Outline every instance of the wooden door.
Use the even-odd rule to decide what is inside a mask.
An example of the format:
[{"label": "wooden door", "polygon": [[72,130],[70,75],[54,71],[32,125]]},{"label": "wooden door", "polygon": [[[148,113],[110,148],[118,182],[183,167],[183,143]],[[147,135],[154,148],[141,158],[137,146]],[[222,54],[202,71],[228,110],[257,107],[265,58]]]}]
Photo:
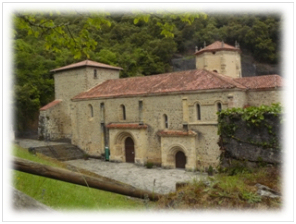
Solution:
[{"label": "wooden door", "polygon": [[132,139],[129,136],[127,139],[126,137],[125,144],[125,150],[126,162],[130,163],[134,163],[135,153],[134,147],[134,143]]},{"label": "wooden door", "polygon": [[186,162],[186,157],[184,153],[180,151],[178,151],[175,156],[176,166],[176,168],[185,168]]}]

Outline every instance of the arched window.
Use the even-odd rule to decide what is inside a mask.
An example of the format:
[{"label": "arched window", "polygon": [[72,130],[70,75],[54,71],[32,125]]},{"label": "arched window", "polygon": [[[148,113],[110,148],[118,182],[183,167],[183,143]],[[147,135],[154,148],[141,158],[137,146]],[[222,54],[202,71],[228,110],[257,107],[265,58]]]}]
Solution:
[{"label": "arched window", "polygon": [[219,101],[217,104],[217,110],[219,113],[222,109],[222,105]]},{"label": "arched window", "polygon": [[200,104],[197,103],[196,106],[196,110],[197,120],[201,120],[201,113],[200,108]]},{"label": "arched window", "polygon": [[121,118],[122,120],[126,120],[126,110],[124,105],[121,105],[121,111],[122,115],[121,113]]},{"label": "arched window", "polygon": [[166,128],[168,128],[168,117],[165,113],[163,116],[164,126]]},{"label": "arched window", "polygon": [[90,116],[91,117],[93,117],[94,113],[93,115],[93,107],[90,103],[88,106],[89,106]]}]

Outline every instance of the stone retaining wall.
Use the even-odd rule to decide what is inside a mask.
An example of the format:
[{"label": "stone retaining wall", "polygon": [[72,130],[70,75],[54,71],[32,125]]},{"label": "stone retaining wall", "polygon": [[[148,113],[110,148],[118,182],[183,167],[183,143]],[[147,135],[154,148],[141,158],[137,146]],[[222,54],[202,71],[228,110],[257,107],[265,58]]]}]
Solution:
[{"label": "stone retaining wall", "polygon": [[280,164],[282,160],[281,157],[281,116],[276,116],[272,114],[264,114],[264,120],[259,126],[251,125],[247,122],[241,119],[239,116],[230,118],[228,117],[223,118],[221,122],[225,122],[229,124],[229,130],[225,130],[221,132],[220,138],[218,143],[220,147],[221,152],[221,167],[228,167],[233,160],[244,162],[254,165],[259,165],[263,163]]}]

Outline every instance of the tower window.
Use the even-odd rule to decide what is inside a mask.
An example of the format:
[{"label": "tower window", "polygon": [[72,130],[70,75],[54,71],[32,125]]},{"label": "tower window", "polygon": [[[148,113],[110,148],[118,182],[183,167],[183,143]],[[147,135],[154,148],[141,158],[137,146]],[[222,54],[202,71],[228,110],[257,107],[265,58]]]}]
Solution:
[{"label": "tower window", "polygon": [[222,106],[220,102],[218,102],[217,105],[217,110],[219,113],[222,109]]},{"label": "tower window", "polygon": [[196,104],[197,120],[201,120],[201,116],[200,105],[198,104]]}]

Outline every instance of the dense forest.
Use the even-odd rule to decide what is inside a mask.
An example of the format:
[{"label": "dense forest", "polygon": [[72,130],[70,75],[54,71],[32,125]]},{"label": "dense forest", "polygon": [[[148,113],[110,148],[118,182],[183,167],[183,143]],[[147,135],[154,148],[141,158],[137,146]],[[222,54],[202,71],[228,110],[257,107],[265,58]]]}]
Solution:
[{"label": "dense forest", "polygon": [[13,109],[15,113],[15,125],[14,130],[18,132],[24,132],[36,126],[39,108],[54,99],[54,87],[53,76],[49,70],[87,59],[122,67],[121,77],[142,76],[151,75],[173,71],[172,60],[177,57],[192,58],[196,46],[203,47],[204,43],[209,44],[217,40],[233,45],[237,40],[243,52],[247,52],[258,62],[275,65],[279,63],[280,57],[281,18],[276,15],[260,15],[248,14],[230,15],[218,14],[172,15],[152,14],[146,15],[124,14],[118,14],[102,16],[73,13],[65,15],[57,14],[14,14],[14,34],[13,38],[14,56],[14,96]]}]

